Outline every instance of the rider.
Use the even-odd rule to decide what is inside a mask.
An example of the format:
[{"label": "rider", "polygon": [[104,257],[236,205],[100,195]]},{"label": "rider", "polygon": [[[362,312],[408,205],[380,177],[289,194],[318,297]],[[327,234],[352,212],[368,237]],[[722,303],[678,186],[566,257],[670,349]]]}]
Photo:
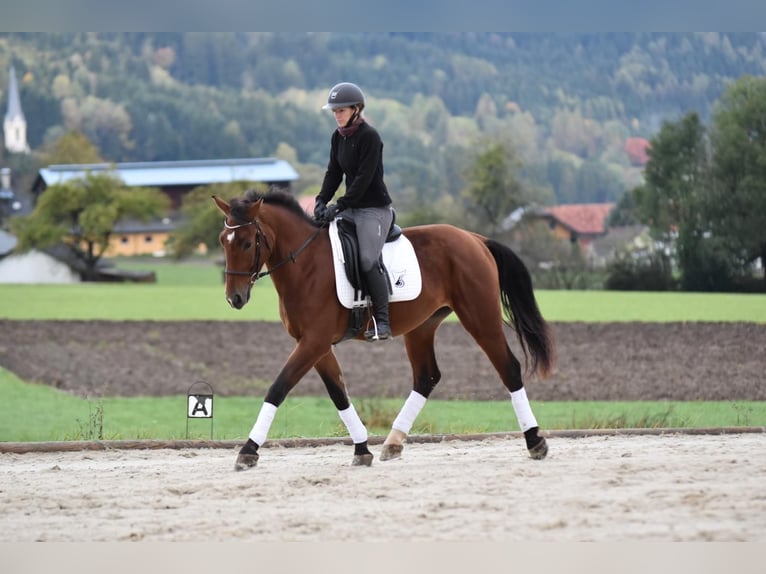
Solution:
[{"label": "rider", "polygon": [[[330,90],[327,103],[322,109],[332,109],[338,128],[332,133],[329,161],[320,192],[315,200],[314,216],[317,220],[326,221],[332,220],[340,211],[343,218],[354,222],[359,246],[360,266],[372,304],[374,318],[371,328],[364,333],[367,340],[388,339],[391,335],[388,307],[389,288],[388,280],[380,263],[381,252],[394,217],[391,199],[383,179],[384,168],[382,159],[383,143],[377,131],[367,122],[362,114],[365,104],[365,97],[361,89],[353,83],[344,82],[336,85]],[[327,206],[345,177],[346,193],[332,205]]]}]

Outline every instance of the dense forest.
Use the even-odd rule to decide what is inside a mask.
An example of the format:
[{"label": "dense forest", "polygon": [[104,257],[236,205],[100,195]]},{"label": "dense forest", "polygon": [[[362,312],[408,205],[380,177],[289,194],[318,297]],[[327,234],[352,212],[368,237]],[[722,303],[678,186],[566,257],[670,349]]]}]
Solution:
[{"label": "dense forest", "polygon": [[503,33],[0,33],[0,103],[5,111],[9,68],[16,70],[33,156],[22,158],[0,149],[0,160],[28,185],[47,146],[69,130],[84,133],[107,161],[141,161],[276,156],[290,160],[302,175],[296,191],[311,193],[321,180],[334,121],[320,109],[332,84],[351,80],[362,86],[368,97],[367,116],[384,137],[386,178],[401,208],[447,210],[464,191],[466,170],[487,144],[502,144],[518,169],[528,200],[543,204],[614,201],[643,181],[642,143],[656,135],[665,121],[676,121],[693,110],[706,123],[729,83],[745,75],[766,75],[766,36],[762,33],[710,33],[581,34]]}]

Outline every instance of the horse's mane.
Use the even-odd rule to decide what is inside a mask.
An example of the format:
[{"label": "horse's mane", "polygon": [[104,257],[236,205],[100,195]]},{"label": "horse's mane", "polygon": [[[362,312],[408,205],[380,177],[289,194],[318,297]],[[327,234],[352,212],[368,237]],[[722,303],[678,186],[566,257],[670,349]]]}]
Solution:
[{"label": "horse's mane", "polygon": [[278,190],[262,193],[255,189],[251,189],[246,191],[243,197],[232,199],[230,203],[232,219],[237,223],[242,224],[249,222],[248,211],[251,206],[261,199],[266,204],[283,207],[298,217],[316,226],[317,224],[303,209],[293,195],[287,192]]}]

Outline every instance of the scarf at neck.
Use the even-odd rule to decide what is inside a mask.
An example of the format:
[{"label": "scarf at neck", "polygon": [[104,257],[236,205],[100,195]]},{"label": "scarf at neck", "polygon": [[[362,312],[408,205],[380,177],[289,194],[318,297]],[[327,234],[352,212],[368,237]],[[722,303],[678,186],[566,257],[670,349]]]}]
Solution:
[{"label": "scarf at neck", "polygon": [[347,137],[353,135],[357,130],[362,123],[364,123],[364,118],[359,114],[354,120],[345,126],[341,127],[338,127],[338,131],[342,136]]}]

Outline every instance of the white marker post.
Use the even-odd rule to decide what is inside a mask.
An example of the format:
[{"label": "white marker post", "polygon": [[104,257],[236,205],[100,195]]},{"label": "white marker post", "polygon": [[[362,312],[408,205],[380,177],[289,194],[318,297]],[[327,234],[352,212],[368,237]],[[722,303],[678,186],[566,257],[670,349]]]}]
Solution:
[{"label": "white marker post", "polygon": [[[189,439],[189,419],[210,419],[210,437],[212,441],[214,428],[213,413],[214,392],[211,385],[204,381],[197,381],[190,386],[187,393],[187,409],[186,438]],[[199,385],[207,387],[208,393],[196,393],[192,390]]]}]

